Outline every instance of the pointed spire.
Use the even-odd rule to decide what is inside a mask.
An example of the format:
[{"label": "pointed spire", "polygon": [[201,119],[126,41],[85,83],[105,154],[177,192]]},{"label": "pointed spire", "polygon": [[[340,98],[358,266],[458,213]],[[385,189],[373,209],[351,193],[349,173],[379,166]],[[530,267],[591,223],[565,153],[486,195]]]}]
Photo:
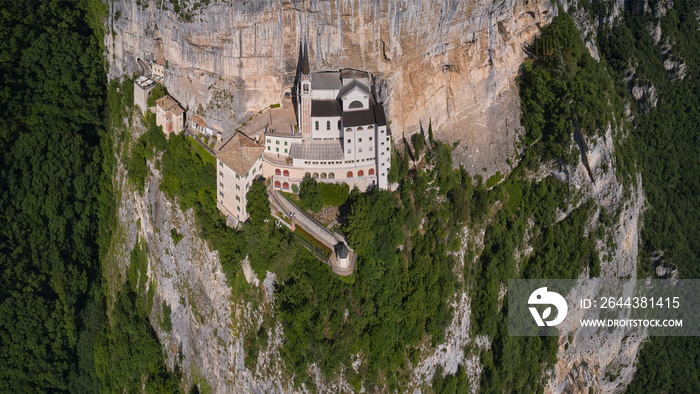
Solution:
[{"label": "pointed spire", "polygon": [[304,41],[303,55],[302,62],[302,74],[305,75],[309,75],[310,73],[308,54],[308,37],[306,37]]}]

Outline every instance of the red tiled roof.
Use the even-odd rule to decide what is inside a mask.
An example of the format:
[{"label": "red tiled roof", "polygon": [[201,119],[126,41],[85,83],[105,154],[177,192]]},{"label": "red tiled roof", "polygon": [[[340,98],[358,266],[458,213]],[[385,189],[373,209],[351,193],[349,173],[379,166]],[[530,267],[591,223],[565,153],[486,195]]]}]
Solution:
[{"label": "red tiled roof", "polygon": [[193,115],[192,117],[192,121],[202,127],[206,127],[206,122],[200,117],[196,115]]},{"label": "red tiled roof", "polygon": [[156,104],[163,110],[167,112],[171,112],[176,115],[180,115],[186,111],[181,107],[177,101],[170,96],[166,95],[161,98],[156,100]]},{"label": "red tiled roof", "polygon": [[264,151],[264,146],[257,143],[242,133],[238,132],[220,148],[216,155],[218,159],[241,176],[245,176]]}]

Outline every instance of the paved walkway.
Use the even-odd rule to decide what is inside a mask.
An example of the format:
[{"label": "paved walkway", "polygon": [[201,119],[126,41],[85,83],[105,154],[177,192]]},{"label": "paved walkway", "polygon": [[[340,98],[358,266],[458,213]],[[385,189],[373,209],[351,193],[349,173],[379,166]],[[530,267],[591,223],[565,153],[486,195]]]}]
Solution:
[{"label": "paved walkway", "polygon": [[336,273],[340,275],[350,275],[354,270],[355,260],[355,256],[352,250],[350,250],[350,265],[346,268],[342,268],[338,266],[335,252],[335,246],[340,242],[347,244],[344,238],[339,234],[330,231],[311,217],[297,206],[288,200],[277,191],[268,189],[271,202],[282,212],[288,216],[292,216],[295,224],[301,227],[333,252],[331,258],[328,262]]},{"label": "paved walkway", "polygon": [[333,250],[335,246],[339,241],[334,234],[318,223],[295,205],[288,200],[277,191],[273,190],[270,192],[272,198],[283,213],[290,217],[290,211],[294,216],[293,220],[296,225],[299,225],[330,249]]}]

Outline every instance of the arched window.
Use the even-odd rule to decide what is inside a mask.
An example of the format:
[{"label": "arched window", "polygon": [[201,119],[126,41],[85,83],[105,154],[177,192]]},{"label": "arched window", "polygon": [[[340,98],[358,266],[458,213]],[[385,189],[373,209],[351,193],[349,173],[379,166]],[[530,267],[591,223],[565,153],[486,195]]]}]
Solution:
[{"label": "arched window", "polygon": [[279,181],[275,181],[274,185],[276,189],[277,188],[280,188],[280,183]]},{"label": "arched window", "polygon": [[284,170],[283,174],[286,178],[287,177],[289,176],[289,172],[288,170]]},{"label": "arched window", "polygon": [[347,178],[353,178],[353,173],[352,171],[348,171],[347,176]]},{"label": "arched window", "polygon": [[330,130],[331,128],[331,122],[329,121],[327,121],[327,130]]},{"label": "arched window", "polygon": [[363,108],[363,106],[362,102],[358,101],[354,101],[352,102],[351,102],[348,108],[351,109],[358,109]]},{"label": "arched window", "polygon": [[335,179],[335,176],[333,172],[331,172],[328,174],[328,178],[331,179]]},{"label": "arched window", "polygon": [[321,180],[322,179],[326,179],[327,178],[327,174],[324,172],[323,171],[320,175]]},{"label": "arched window", "polygon": [[319,178],[319,174],[317,173],[313,173],[313,177],[314,179],[318,179]]},{"label": "arched window", "polygon": [[338,122],[338,130],[341,130],[342,129],[341,125],[341,121],[339,119]]},{"label": "arched window", "polygon": [[311,177],[311,173],[307,172],[305,173],[305,177]]},{"label": "arched window", "polygon": [[363,131],[363,127],[359,127],[356,129],[359,133],[359,131]]},{"label": "arched window", "polygon": [[368,176],[369,174],[370,176],[375,174],[375,172],[373,168],[370,168],[368,172]]},{"label": "arched window", "polygon": [[369,125],[368,128],[368,130],[372,130],[374,127],[375,126]]},{"label": "arched window", "polygon": [[315,130],[319,130],[319,122],[317,121],[315,121]]},{"label": "arched window", "polygon": [[280,169],[276,169],[275,171],[275,175],[281,175],[281,173]]},{"label": "arched window", "polygon": [[345,131],[348,132],[352,132],[352,128],[347,127]]},{"label": "arched window", "polygon": [[284,182],[283,185],[283,189],[289,189],[289,184],[286,182]]},{"label": "arched window", "polygon": [[363,170],[359,170],[358,173],[358,177],[360,177],[364,176],[364,172]]}]

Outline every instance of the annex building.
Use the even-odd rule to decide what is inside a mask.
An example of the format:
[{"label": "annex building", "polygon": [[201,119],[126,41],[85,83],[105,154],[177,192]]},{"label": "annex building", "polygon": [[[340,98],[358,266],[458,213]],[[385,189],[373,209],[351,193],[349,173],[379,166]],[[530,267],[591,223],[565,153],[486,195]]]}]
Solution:
[{"label": "annex building", "polygon": [[383,107],[374,97],[371,77],[367,72],[351,69],[335,71],[310,72],[309,66],[308,51],[304,48],[300,73],[296,90],[296,125],[285,127],[268,126],[264,134],[264,176],[272,179],[274,189],[289,190],[293,184],[299,184],[306,175],[311,176],[321,182],[344,182],[364,190],[370,187],[388,188],[387,176],[390,166],[391,140]]},{"label": "annex building", "polygon": [[233,221],[235,225],[248,219],[246,195],[255,179],[262,175],[263,169],[262,155],[265,148],[241,132],[238,132],[230,139],[216,152],[217,168],[217,208]]},{"label": "annex building", "polygon": [[185,109],[173,98],[169,94],[161,98],[156,100],[156,124],[162,127],[167,139],[171,133],[179,134],[184,130],[185,120]]}]

